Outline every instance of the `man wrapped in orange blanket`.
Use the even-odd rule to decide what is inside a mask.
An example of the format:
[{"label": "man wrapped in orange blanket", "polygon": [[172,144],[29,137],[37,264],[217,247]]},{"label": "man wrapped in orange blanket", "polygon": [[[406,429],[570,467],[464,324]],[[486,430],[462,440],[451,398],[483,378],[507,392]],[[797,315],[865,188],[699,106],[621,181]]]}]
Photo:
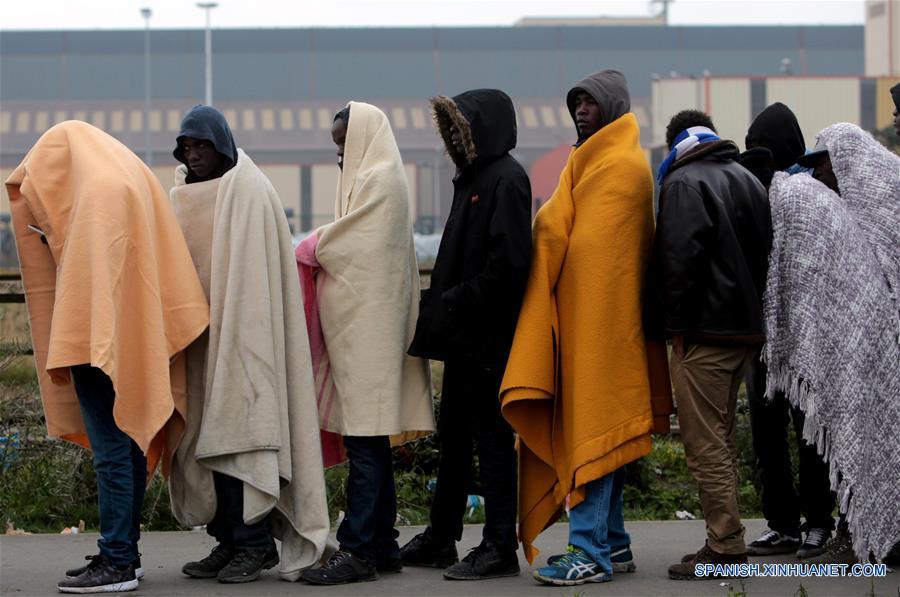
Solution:
[{"label": "man wrapped in orange blanket", "polygon": [[634,567],[622,516],[623,466],[649,453],[655,414],[661,431],[665,433],[672,400],[663,345],[647,343],[642,318],[642,295],[653,235],[652,176],[639,142],[639,125],[630,110],[630,99],[623,74],[608,69],[587,77],[568,93],[567,104],[580,134],[552,197],[538,212],[533,231],[533,258],[528,285],[501,391],[502,413],[518,433],[520,461],[520,539],[530,562],[538,553],[532,544],[539,533],[558,518],[568,497],[571,508],[569,550],[534,573],[539,582],[568,585],[611,580],[613,571],[632,571]]},{"label": "man wrapped in orange blanket", "polygon": [[164,189],[139,158],[114,138],[84,122],[66,121],[51,128],[37,142],[6,182],[9,196],[48,433],[93,449],[100,505],[100,553],[86,566],[70,570],[58,586],[59,591],[78,593],[134,590],[142,573],[137,544],[146,479],[162,456],[165,473],[184,430],[186,411],[184,359],[170,360],[202,333],[209,323],[207,301]]}]

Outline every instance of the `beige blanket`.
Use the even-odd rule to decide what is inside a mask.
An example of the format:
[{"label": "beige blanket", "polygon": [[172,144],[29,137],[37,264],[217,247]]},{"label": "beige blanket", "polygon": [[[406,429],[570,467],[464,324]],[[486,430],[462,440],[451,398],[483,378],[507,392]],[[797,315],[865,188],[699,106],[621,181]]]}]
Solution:
[{"label": "beige blanket", "polygon": [[323,429],[349,436],[392,435],[395,443],[433,432],[434,426],[430,374],[427,361],[405,354],[413,335],[418,314],[419,282],[412,232],[408,189],[401,157],[386,116],[377,108],[366,103],[351,102],[342,173],[338,185],[334,222],[318,230],[317,259],[322,269],[316,280],[321,323],[337,394],[328,417],[321,421]]},{"label": "beige blanket", "polygon": [[210,303],[210,330],[188,349],[188,424],[183,441],[176,454],[170,483],[173,511],[180,522],[190,525],[207,524],[215,514],[216,500],[211,471],[218,471],[244,481],[244,521],[254,523],[271,513],[274,533],[283,542],[279,572],[286,580],[296,580],[301,570],[317,562],[324,550],[329,526],[309,350],[300,291],[288,225],[280,201],[269,181],[242,150],[235,167],[218,180],[185,185],[186,168],[179,165],[170,197]]}]

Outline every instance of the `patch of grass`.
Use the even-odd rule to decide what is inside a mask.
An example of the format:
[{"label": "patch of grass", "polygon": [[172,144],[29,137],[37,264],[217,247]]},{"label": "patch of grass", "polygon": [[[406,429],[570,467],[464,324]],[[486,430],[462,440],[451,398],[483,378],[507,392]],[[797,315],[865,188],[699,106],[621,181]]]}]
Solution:
[{"label": "patch of grass", "polygon": [[[48,439],[32,358],[0,351],[0,522],[11,521],[18,528],[33,532],[59,532],[64,526],[73,526],[83,519],[89,529],[97,529],[98,522],[96,481],[89,452],[66,442]],[[670,437],[655,441],[651,453],[642,460],[628,465],[625,492],[625,515],[628,520],[664,520],[674,518],[675,510],[687,510],[699,518],[701,514],[696,485],[686,466],[683,446],[679,439]],[[427,524],[439,462],[437,436],[433,435],[394,449],[394,467],[400,520],[409,524]],[[738,425],[739,468],[742,515],[759,515],[759,497],[752,472],[753,458],[745,412],[740,412]],[[143,512],[144,530],[172,530],[181,528],[171,513],[168,489],[160,474],[156,474],[148,486]],[[333,523],[346,507],[347,464],[325,471],[329,513]],[[483,523],[484,509],[477,507],[466,512],[466,523]],[[477,457],[473,465],[473,483],[466,489],[469,494],[482,494],[477,482]],[[435,363],[432,371],[436,387],[440,387],[442,367]]]}]

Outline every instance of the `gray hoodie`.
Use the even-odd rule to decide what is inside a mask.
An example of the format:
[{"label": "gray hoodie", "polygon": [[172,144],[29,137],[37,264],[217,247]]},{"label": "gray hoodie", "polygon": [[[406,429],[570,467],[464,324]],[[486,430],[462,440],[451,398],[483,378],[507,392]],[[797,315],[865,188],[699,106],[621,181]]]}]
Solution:
[{"label": "gray hoodie", "polygon": [[[596,101],[600,107],[602,116],[601,128],[606,126],[630,111],[630,95],[624,74],[617,70],[611,69],[604,69],[586,77],[576,84],[567,94],[566,101],[569,112],[575,122],[575,101],[578,94],[583,91],[589,93]],[[576,146],[584,142],[580,135]]]}]

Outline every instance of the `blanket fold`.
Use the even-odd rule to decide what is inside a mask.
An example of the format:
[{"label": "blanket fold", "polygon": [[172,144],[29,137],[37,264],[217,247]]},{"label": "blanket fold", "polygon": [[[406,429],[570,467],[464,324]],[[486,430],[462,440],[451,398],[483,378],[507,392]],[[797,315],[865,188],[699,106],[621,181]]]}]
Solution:
[{"label": "blanket fold", "polygon": [[[38,141],[6,181],[29,316],[35,359],[49,434],[90,448],[73,385],[69,382],[68,367],[87,363],[102,370],[111,379],[116,396],[113,412],[116,423],[148,456],[148,475],[162,458],[164,475],[185,425],[184,359],[174,357],[203,332],[208,322],[208,307],[182,235],[162,186],[139,158],[113,137],[84,122],[67,121],[50,128]],[[47,244],[29,225],[43,231]]]},{"label": "blanket fold", "polygon": [[207,524],[215,514],[216,499],[211,472],[220,472],[244,481],[244,520],[251,524],[270,514],[274,535],[283,542],[279,574],[287,580],[297,580],[302,569],[316,563],[323,551],[329,527],[308,340],[303,316],[298,307],[302,302],[288,226],[280,200],[269,181],[241,149],[236,166],[219,179],[185,185],[186,166],[178,167],[171,199],[210,301],[210,332],[188,349],[189,425],[177,454],[170,483],[173,511],[183,525]]},{"label": "blanket fold", "polygon": [[558,518],[569,493],[572,507],[583,499],[583,486],[650,452],[653,417],[650,394],[657,392],[656,405],[671,412],[671,394],[664,348],[649,351],[642,324],[642,297],[653,234],[652,175],[639,144],[639,130],[634,114],[628,113],[601,129],[571,153],[554,195],[540,210],[534,223],[532,267],[508,365],[501,388],[502,413],[518,433],[520,461],[520,538],[530,563],[538,553],[532,544],[537,535]]}]

